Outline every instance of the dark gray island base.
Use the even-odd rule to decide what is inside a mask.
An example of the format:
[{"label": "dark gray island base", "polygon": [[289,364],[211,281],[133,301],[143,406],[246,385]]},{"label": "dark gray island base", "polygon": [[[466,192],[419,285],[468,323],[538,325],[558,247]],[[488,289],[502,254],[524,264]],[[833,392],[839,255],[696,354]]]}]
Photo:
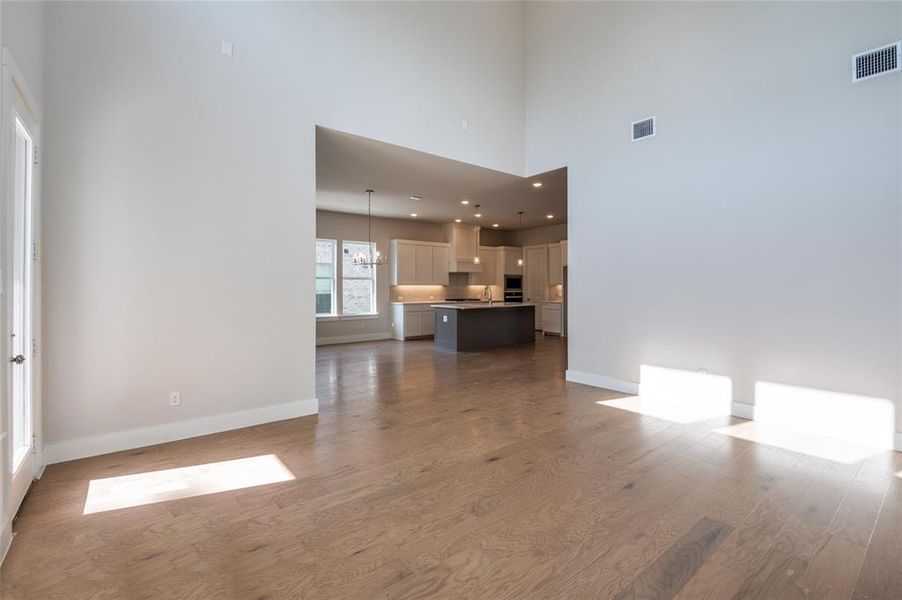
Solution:
[{"label": "dark gray island base", "polygon": [[477,350],[492,347],[534,342],[535,337],[535,305],[524,303],[498,303],[482,303],[438,304],[432,305],[435,313],[434,343],[438,347],[459,351]]}]

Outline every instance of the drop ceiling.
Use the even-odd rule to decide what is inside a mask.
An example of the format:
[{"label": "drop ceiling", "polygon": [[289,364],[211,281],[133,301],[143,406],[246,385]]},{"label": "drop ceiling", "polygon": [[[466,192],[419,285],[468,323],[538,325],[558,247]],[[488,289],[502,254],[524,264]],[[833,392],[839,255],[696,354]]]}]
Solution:
[{"label": "drop ceiling", "polygon": [[[523,228],[566,222],[567,194],[566,167],[525,178],[318,126],[316,133],[316,155],[317,209],[356,214],[366,214],[367,208],[365,189],[373,189],[373,216],[441,223],[447,223],[459,219],[468,223],[475,222],[474,205],[479,203],[482,227],[490,228],[497,222],[500,229],[516,229],[519,209],[524,211]],[[534,182],[542,182],[540,189],[533,186]],[[470,200],[469,206],[461,204],[464,199]],[[549,214],[555,215],[552,220],[545,217]]]}]

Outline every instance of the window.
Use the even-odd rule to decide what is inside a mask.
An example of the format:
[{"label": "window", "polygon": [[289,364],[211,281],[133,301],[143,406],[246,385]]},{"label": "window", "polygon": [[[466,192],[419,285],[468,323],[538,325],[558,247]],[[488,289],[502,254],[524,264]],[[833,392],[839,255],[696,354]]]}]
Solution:
[{"label": "window", "polygon": [[[342,315],[358,315],[375,314],[376,267],[354,265],[353,258],[359,254],[370,255],[367,242],[360,242],[344,241],[343,245],[342,278]],[[372,246],[372,254],[375,255],[376,248],[375,242]]]},{"label": "window", "polygon": [[337,315],[336,296],[336,253],[337,244],[335,240],[316,239],[315,252],[316,256],[315,273],[315,300],[317,316],[332,316]]}]

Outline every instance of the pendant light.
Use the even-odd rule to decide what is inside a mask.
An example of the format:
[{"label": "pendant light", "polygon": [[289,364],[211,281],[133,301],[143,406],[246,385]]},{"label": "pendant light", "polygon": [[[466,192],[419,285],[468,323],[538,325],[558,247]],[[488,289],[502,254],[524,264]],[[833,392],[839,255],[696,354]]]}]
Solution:
[{"label": "pendant light", "polygon": [[517,238],[518,240],[518,244],[521,249],[521,255],[518,259],[517,264],[522,267],[524,264],[523,253],[522,238],[521,234],[522,222],[522,215],[525,213],[522,211],[518,211],[518,234]]},{"label": "pendant light", "polygon": [[377,250],[374,254],[371,232],[371,197],[375,190],[369,189],[364,191],[368,194],[368,243],[367,252],[360,252],[352,258],[353,265],[367,267],[374,267],[388,263],[388,259]]},{"label": "pendant light", "polygon": [[[480,223],[479,219],[481,216],[479,209],[480,205],[475,203],[474,208],[474,215],[476,227],[478,232],[481,231]],[[480,264],[480,258],[478,254],[478,245],[477,247],[477,253],[474,259],[474,264]]]}]

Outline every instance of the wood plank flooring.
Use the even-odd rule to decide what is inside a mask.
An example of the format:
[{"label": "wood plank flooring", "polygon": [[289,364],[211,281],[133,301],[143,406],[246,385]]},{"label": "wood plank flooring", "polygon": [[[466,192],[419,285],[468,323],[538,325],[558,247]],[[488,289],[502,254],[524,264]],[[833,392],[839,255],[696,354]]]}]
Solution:
[{"label": "wood plank flooring", "polygon": [[[435,351],[430,341],[378,342],[318,348],[317,386],[321,415],[50,466],[27,498],[15,525],[17,535],[0,574],[0,598],[12,599],[182,599],[647,598],[651,599],[844,598],[882,600],[902,599],[902,486],[900,454],[885,451],[849,465],[738,439],[713,430],[739,421],[730,417],[681,424],[597,404],[619,394],[563,381],[566,349],[559,338],[538,338],[536,344],[470,353]],[[295,475],[295,480],[83,515],[90,480],[273,454]]]}]

